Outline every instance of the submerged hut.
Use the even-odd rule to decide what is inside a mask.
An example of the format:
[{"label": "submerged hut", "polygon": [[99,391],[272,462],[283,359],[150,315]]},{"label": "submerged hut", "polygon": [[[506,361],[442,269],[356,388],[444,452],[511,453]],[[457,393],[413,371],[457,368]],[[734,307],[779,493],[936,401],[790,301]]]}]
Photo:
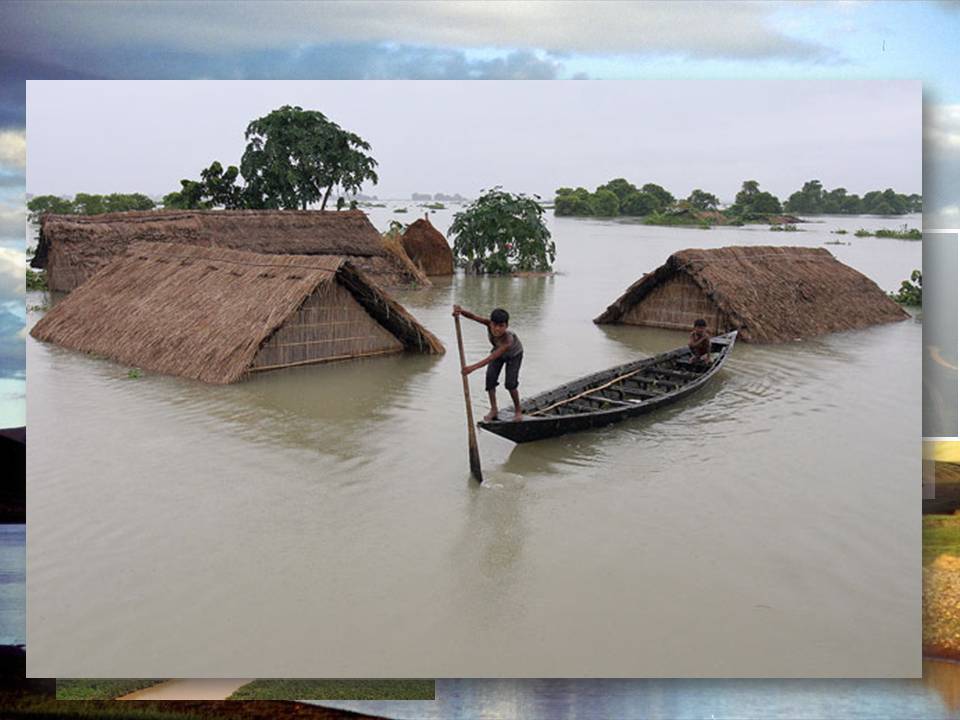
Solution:
[{"label": "submerged hut", "polygon": [[409,351],[437,354],[445,352],[442,343],[355,266],[352,259],[331,256],[271,255],[166,243],[136,243],[54,307],[30,330],[33,337],[158,373],[177,375],[217,384],[232,383],[253,372],[305,364]]},{"label": "submerged hut", "polygon": [[88,216],[47,214],[41,218],[38,248],[30,265],[46,270],[48,286],[55,291],[70,292],[135,242],[160,242],[223,248],[269,254],[330,255],[349,258],[354,265],[385,288],[429,284],[428,278],[411,263],[402,261],[384,247],[377,231],[362,211],[222,210],[165,210],[124,212]]},{"label": "submerged hut", "polygon": [[594,321],[599,324],[618,323],[688,330],[696,319],[704,318],[711,332],[717,334],[737,329],[741,340],[762,343],[774,343],[906,319],[908,314],[867,277],[839,261],[824,248],[754,246],[683,250],[671,255],[663,265],[639,279]]},{"label": "submerged hut", "polygon": [[409,226],[401,237],[402,247],[409,258],[428,276],[452,275],[454,271],[454,260],[452,251],[444,235],[433,226],[427,217],[416,221]]}]

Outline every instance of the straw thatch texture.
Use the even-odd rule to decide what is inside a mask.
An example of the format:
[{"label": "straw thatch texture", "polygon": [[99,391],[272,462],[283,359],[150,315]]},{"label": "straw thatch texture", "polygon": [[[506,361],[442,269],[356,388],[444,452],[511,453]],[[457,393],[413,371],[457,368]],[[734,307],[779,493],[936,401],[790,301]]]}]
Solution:
[{"label": "straw thatch texture", "polygon": [[330,256],[267,255],[168,243],[136,243],[52,309],[30,331],[35,338],[156,372],[188,377],[212,383],[231,383],[253,370],[405,350],[429,353],[444,353],[442,343],[347,259]]},{"label": "straw thatch texture", "polygon": [[41,218],[38,247],[32,266],[46,269],[48,284],[52,290],[70,292],[136,241],[162,242],[225,248],[271,254],[330,255],[350,257],[382,286],[393,287],[430,283],[425,276],[391,256],[382,245],[379,234],[362,211],[217,210],[213,211],[141,211],[85,216],[48,214]]},{"label": "straw thatch texture", "polygon": [[452,250],[443,234],[436,229],[426,217],[416,221],[409,226],[402,236],[401,241],[404,250],[413,262],[425,273],[432,276],[452,275],[454,271],[454,260]]},{"label": "straw thatch texture", "polygon": [[755,246],[684,250],[671,255],[664,265],[645,275],[595,319],[596,323],[623,323],[688,330],[697,318],[705,319],[711,332],[721,333],[736,329],[740,331],[739,338],[749,342],[780,342],[906,319],[909,315],[887,296],[872,280],[838,261],[824,248]]}]

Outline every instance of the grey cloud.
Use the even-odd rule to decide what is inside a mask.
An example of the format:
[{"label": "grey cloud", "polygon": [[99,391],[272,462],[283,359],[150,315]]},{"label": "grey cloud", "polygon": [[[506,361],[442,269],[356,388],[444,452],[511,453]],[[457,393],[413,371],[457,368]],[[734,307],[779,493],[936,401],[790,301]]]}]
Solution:
[{"label": "grey cloud", "polygon": [[[217,2],[173,3],[156,2],[85,4],[55,2],[15,4],[7,12],[6,30],[0,29],[0,45],[63,63],[69,54],[85,48],[113,49],[150,47],[204,55],[214,48],[222,54],[269,49],[285,49],[332,43],[396,43],[434,47],[540,49],[558,53],[615,53],[754,60],[764,58],[826,62],[837,60],[837,52],[826,46],[788,35],[777,27],[773,18],[779,4],[746,2],[616,2],[601,0],[589,3],[550,2],[524,3],[498,1],[482,3],[417,2],[376,2],[362,3],[251,3],[226,6]],[[167,62],[167,53],[153,57],[154,65]]]}]

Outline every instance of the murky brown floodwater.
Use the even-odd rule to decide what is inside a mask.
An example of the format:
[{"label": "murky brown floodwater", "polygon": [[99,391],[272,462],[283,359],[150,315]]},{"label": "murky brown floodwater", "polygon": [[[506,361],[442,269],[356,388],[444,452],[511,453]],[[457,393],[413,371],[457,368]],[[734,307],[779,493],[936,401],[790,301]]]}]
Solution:
[{"label": "murky brown floodwater", "polygon": [[[834,217],[791,234],[748,228],[687,230],[551,217],[561,275],[548,278],[455,278],[399,297],[451,350],[445,357],[402,356],[279,371],[223,388],[158,375],[128,380],[126,367],[28,340],[30,448],[28,573],[30,674],[67,677],[502,676],[901,676],[919,672],[920,616],[920,324],[911,321],[784,346],[740,346],[712,387],[672,408],[610,429],[520,446],[482,432],[480,441],[488,483],[479,488],[468,479],[464,415],[450,306],[454,301],[479,311],[504,305],[526,347],[521,392],[537,392],[579,375],[685,343],[682,332],[592,325],[592,319],[630,283],[678,248],[739,244],[823,244],[835,227],[893,227],[905,221]],[[920,243],[846,236],[853,245],[828,248],[890,290],[920,264]],[[483,330],[467,325],[468,356],[475,359],[487,350]],[[471,381],[479,409],[483,386],[479,372]],[[372,218],[381,229],[394,217],[387,209]],[[433,218],[445,230],[451,212]]]}]

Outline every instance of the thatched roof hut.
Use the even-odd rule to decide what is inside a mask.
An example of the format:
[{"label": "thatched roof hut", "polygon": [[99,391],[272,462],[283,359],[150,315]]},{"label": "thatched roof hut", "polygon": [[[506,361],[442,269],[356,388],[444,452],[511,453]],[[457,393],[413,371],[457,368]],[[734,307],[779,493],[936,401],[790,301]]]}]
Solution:
[{"label": "thatched roof hut", "polygon": [[386,250],[376,229],[362,211],[222,210],[164,210],[114,213],[88,216],[47,214],[41,217],[39,243],[31,266],[46,269],[48,286],[53,290],[67,292],[73,290],[133,243],[144,241],[216,247],[270,254],[329,255],[349,257],[354,265],[386,288],[429,283],[429,279],[411,263],[404,263]]},{"label": "thatched roof hut", "polygon": [[269,255],[169,243],[136,243],[53,308],[30,330],[33,337],[155,372],[188,377],[211,383],[230,383],[256,371],[335,360],[400,352],[443,353],[442,343],[356,267],[350,259],[333,256]]},{"label": "thatched roof hut", "polygon": [[619,323],[688,330],[697,318],[705,319],[711,331],[718,334],[738,328],[742,341],[767,343],[781,342],[905,319],[909,315],[894,302],[869,278],[840,262],[824,248],[754,246],[683,250],[671,255],[664,265],[645,275],[594,320],[597,324]]},{"label": "thatched roof hut", "polygon": [[454,260],[451,248],[443,234],[434,227],[427,217],[416,221],[409,226],[401,237],[402,246],[407,255],[424,273],[431,276],[452,275],[454,271]]}]

